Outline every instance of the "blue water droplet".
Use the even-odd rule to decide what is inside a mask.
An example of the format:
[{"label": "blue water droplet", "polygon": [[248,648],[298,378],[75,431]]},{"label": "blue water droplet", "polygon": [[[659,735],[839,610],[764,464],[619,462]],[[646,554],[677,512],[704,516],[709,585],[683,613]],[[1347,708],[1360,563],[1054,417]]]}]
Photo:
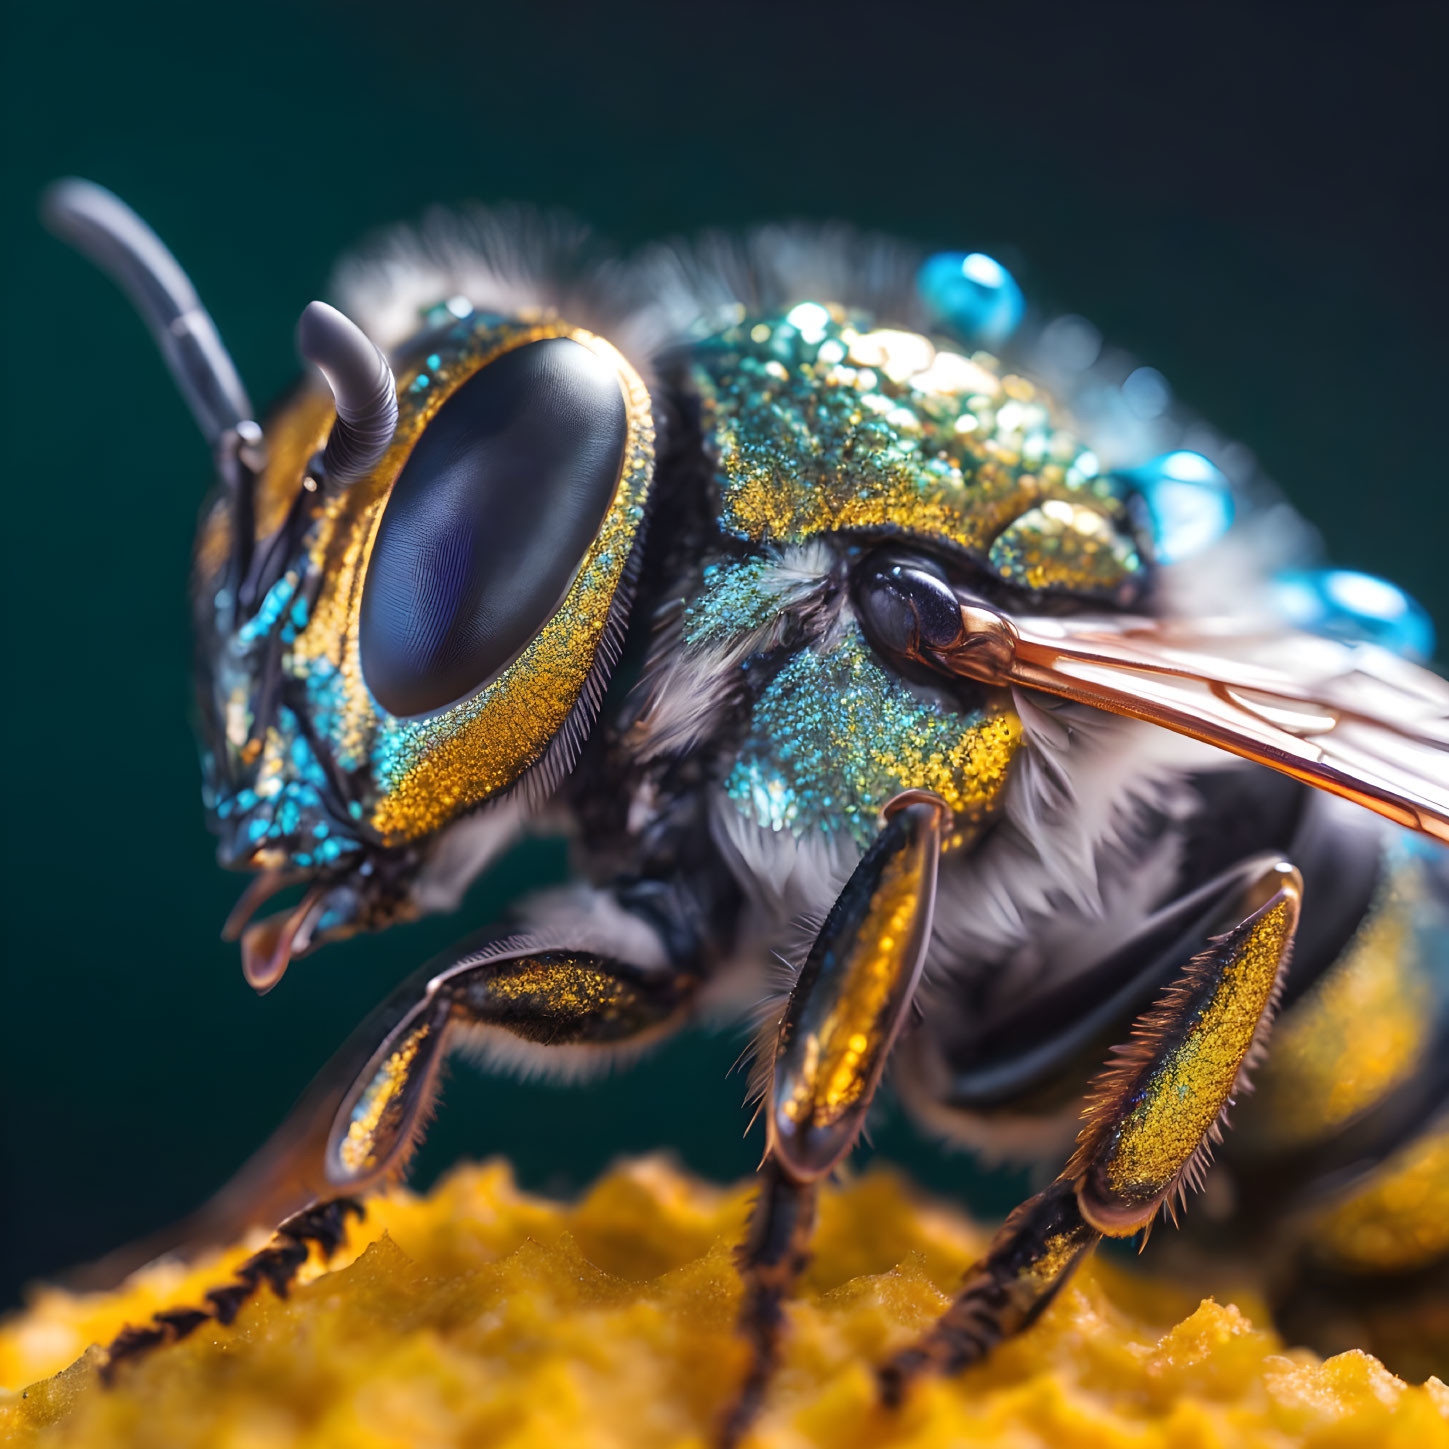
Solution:
[{"label": "blue water droplet", "polygon": [[1228,479],[1207,458],[1195,452],[1179,450],[1158,457],[1134,469],[1123,470],[1123,474],[1145,501],[1152,523],[1155,556],[1160,563],[1173,564],[1197,554],[1214,544],[1226,533],[1234,518],[1234,501]]},{"label": "blue water droplet", "polygon": [[969,340],[994,346],[1008,339],[1019,325],[1025,309],[1024,295],[1013,277],[999,262],[981,253],[941,252],[930,257],[922,266],[916,282],[921,300],[943,323]]},{"label": "blue water droplet", "polygon": [[1274,579],[1273,594],[1276,607],[1293,626],[1315,633],[1352,642],[1370,642],[1406,658],[1427,662],[1434,654],[1436,639],[1435,629],[1427,612],[1395,584],[1374,576],[1349,569],[1289,570]]}]

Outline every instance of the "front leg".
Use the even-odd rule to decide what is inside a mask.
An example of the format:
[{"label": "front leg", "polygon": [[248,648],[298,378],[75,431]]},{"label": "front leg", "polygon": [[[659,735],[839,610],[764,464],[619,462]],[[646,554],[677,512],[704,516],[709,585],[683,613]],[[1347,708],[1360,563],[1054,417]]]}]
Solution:
[{"label": "front leg", "polygon": [[819,1183],[847,1154],[859,1134],[892,1047],[912,1003],[929,942],[938,863],[951,812],[937,796],[909,791],[886,806],[883,830],[852,875],[820,930],[792,991],[772,1046],[770,1079],[765,1094],[768,1143],[748,1236],[738,1255],[745,1288],[738,1326],[751,1351],[746,1375],[720,1426],[720,1444],[737,1445],[755,1418],[781,1355],[785,1305],[808,1262]]},{"label": "front leg", "polygon": [[[273,1156],[286,1163],[291,1180],[318,1182],[309,1202],[282,1222],[272,1242],[242,1265],[233,1279],[206,1293],[203,1305],[167,1310],[142,1327],[128,1327],[113,1341],[103,1374],[109,1378],[123,1361],[187,1336],[208,1320],[229,1324],[247,1299],[265,1285],[283,1298],[315,1245],[328,1258],[342,1240],[347,1215],[361,1216],[360,1194],[402,1173],[433,1110],[442,1062],[453,1048],[468,1042],[488,1050],[589,1053],[604,1059],[611,1049],[670,1030],[686,1016],[698,982],[694,971],[663,961],[642,965],[588,949],[566,947],[541,934],[496,941],[437,971],[421,973],[391,1001],[383,1019],[391,1022],[338,1101],[333,1092],[326,1114],[318,1119],[315,1102],[305,1108],[318,1123],[285,1126]],[[653,931],[633,923],[619,936],[647,946]]]},{"label": "front leg", "polygon": [[1075,1153],[1053,1184],[1012,1213],[941,1319],[917,1344],[901,1352],[879,1372],[882,1397],[888,1405],[898,1405],[910,1381],[926,1373],[954,1373],[984,1358],[998,1342],[1031,1326],[1078,1264],[1103,1236],[1123,1237],[1147,1230],[1163,1204],[1174,1217],[1177,1205],[1198,1184],[1226,1115],[1267,1035],[1292,946],[1302,892],[1301,877],[1282,861],[1259,875],[1244,889],[1244,920],[1190,961],[1179,978],[1139,1020],[1129,1041],[1097,1079]]}]

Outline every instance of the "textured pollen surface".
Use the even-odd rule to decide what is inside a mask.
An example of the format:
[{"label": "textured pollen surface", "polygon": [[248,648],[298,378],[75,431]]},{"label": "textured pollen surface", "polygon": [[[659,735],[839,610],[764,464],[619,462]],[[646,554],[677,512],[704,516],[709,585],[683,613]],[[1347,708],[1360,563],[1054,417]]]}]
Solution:
[{"label": "textured pollen surface", "polygon": [[[243,1250],[192,1269],[160,1263],[140,1272],[115,1294],[78,1298],[47,1289],[0,1333],[0,1440],[48,1446],[369,1449],[397,1446],[704,1446],[744,1364],[732,1327],[739,1295],[730,1249],[742,1232],[749,1193],[714,1189],[649,1160],[610,1175],[575,1207],[523,1196],[500,1164],[458,1171],[424,1200],[400,1192],[374,1202],[333,1272],[317,1272],[284,1303],[263,1294],[226,1330],[207,1324],[190,1341],[129,1366],[113,1391],[100,1390],[89,1346],[157,1308],[195,1300]],[[815,1260],[790,1315],[786,1361],[752,1443],[762,1446],[1119,1446],[1449,1446],[1449,1389],[1437,1380],[1411,1388],[1359,1351],[1321,1361],[1258,1330],[1241,1311],[1090,1262],[1031,1331],[955,1382],[924,1384],[894,1416],[876,1407],[871,1367],[925,1328],[987,1236],[951,1212],[915,1202],[893,1176],[874,1174],[824,1196]]]}]

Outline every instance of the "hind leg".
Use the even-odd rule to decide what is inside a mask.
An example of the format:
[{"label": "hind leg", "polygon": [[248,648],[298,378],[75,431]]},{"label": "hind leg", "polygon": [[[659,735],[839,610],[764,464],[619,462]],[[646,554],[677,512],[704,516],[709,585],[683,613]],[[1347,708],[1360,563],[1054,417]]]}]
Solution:
[{"label": "hind leg", "polygon": [[1301,884],[1296,871],[1281,862],[1254,880],[1245,893],[1246,918],[1189,962],[1179,978],[1139,1020],[1131,1041],[1097,1080],[1088,1116],[1069,1164],[1051,1186],[1012,1212],[984,1258],[970,1270],[953,1304],[919,1342],[900,1353],[879,1372],[882,1397],[889,1405],[898,1403],[912,1380],[926,1373],[952,1374],[985,1357],[997,1343],[1031,1326],[1101,1236],[1126,1236],[1148,1229],[1161,1205],[1175,1212],[1174,1202],[1197,1185],[1206,1156],[1270,1022],[1297,923]]},{"label": "hind leg", "polygon": [[1289,985],[1270,1057],[1259,1074],[1252,1109],[1233,1134],[1229,1178],[1242,1224],[1259,1237],[1264,1223],[1275,1225],[1271,1303],[1284,1337],[1328,1355],[1351,1348],[1369,1349],[1405,1378],[1449,1373],[1449,883],[1441,857],[1391,842],[1370,903],[1337,953]]}]

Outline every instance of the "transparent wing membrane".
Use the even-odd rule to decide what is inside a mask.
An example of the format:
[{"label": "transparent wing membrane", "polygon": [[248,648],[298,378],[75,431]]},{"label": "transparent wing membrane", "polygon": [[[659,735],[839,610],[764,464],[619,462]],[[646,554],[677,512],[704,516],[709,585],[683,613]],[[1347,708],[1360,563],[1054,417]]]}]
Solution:
[{"label": "transparent wing membrane", "polygon": [[1449,843],[1449,682],[1372,645],[1352,645],[1293,631],[1272,632],[1231,619],[1192,623],[1121,617],[1054,618],[1005,615],[972,599],[962,604],[960,637],[946,646],[920,650],[924,659],[951,673],[998,685],[1006,683],[1042,691],[1171,729],[1350,799],[1402,825]]}]

